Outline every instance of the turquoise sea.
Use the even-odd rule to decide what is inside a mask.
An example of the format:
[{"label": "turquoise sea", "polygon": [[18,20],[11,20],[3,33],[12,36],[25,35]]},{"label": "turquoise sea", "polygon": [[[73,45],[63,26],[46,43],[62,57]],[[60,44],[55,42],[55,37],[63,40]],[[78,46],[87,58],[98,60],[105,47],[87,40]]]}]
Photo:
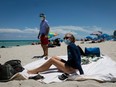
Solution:
[{"label": "turquoise sea", "polygon": [[0,40],[0,48],[4,46],[6,48],[16,46],[31,45],[33,43],[39,43],[41,41],[37,40]]}]

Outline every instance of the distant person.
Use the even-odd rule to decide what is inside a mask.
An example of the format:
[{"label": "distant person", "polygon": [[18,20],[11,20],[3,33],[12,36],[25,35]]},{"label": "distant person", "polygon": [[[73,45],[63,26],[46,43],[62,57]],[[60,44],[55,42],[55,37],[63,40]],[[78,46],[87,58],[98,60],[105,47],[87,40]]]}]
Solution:
[{"label": "distant person", "polygon": [[38,36],[38,40],[39,38],[41,42],[41,46],[43,50],[43,52],[44,52],[42,56],[38,56],[42,58],[45,57],[47,60],[48,56],[48,44],[49,40],[48,42],[48,36],[50,28],[48,22],[47,22],[45,14],[41,13],[40,16],[41,21],[40,26],[40,30]]},{"label": "distant person", "polygon": [[64,74],[63,74],[59,76],[58,76],[60,80],[64,80],[64,79],[68,78],[69,74],[71,74],[76,73],[77,69],[80,73],[80,74],[84,74],[83,70],[81,66],[81,57],[80,52],[78,46],[75,45],[75,36],[74,38],[73,34],[69,33],[67,33],[64,38],[64,42],[66,43],[67,47],[67,53],[68,59],[66,60],[64,60],[56,56],[53,57],[49,59],[49,60],[39,67],[35,69],[31,70],[28,71],[28,74],[37,74],[37,73],[45,71],[49,69],[52,65],[56,66],[58,70],[62,71]]},{"label": "distant person", "polygon": [[53,43],[53,42],[49,40],[48,48],[51,47],[56,47]]},{"label": "distant person", "polygon": [[53,45],[60,46],[61,46],[59,39],[58,38],[54,40],[55,44]]}]

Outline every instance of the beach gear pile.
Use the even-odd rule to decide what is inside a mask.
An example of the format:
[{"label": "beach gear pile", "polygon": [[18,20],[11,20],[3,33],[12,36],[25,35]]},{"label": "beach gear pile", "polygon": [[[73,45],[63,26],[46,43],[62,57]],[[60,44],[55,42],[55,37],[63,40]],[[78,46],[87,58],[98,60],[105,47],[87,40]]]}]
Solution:
[{"label": "beach gear pile", "polygon": [[[92,48],[85,48],[85,54],[83,54],[83,51],[81,52],[82,58],[81,57],[83,72],[84,70],[84,75],[79,75],[79,73],[77,70],[76,74],[69,75],[65,81],[69,80],[74,81],[92,80],[95,80],[101,82],[116,82],[116,62],[112,60],[109,56],[105,55],[101,55],[99,47],[94,47]],[[21,62],[20,60],[14,60],[8,61],[3,65],[0,65],[0,68],[3,66],[5,67],[5,69],[1,69],[0,70],[5,70],[1,75],[1,71],[0,72],[0,78],[1,80],[5,80],[7,79],[7,81],[10,80],[22,80],[33,79],[39,81],[43,83],[49,83],[58,82],[62,82],[61,78],[60,80],[59,77],[59,76],[63,74],[63,72],[59,72],[55,66],[53,65],[51,66],[49,70],[42,72],[38,74],[28,74],[27,71],[38,67],[40,66],[49,60],[50,57],[46,60],[43,58],[37,60],[22,67]],[[65,60],[67,60],[67,56],[57,56]],[[9,77],[3,79],[2,76],[6,76],[2,74],[6,74],[4,73],[5,71],[7,76]],[[7,71],[13,71],[13,74],[10,72]],[[18,70],[16,71],[14,73],[14,70]]]},{"label": "beach gear pile", "polygon": [[[82,67],[84,71],[84,75],[79,75],[79,74],[78,70],[76,75],[75,73],[74,75],[68,77],[67,80],[76,81],[91,80],[95,80],[101,82],[116,82],[116,62],[111,59],[111,58],[106,55],[104,56],[105,55],[101,55],[101,57],[100,57],[96,60],[94,62],[94,58],[93,57],[92,61],[86,64],[83,64]],[[29,77],[38,75],[36,74],[29,74],[28,75],[27,70],[36,68],[40,66],[47,61],[49,60],[46,60],[43,58],[28,64],[24,66],[25,70],[24,71],[13,76],[12,79],[13,81],[13,79],[18,80],[25,80],[29,79]],[[62,72],[58,72],[58,71],[55,66],[51,66],[49,70],[44,72],[38,73],[42,76],[44,76],[44,79],[40,79],[36,81],[39,81],[43,83],[50,83],[57,82],[61,82],[63,81],[59,79],[58,76],[63,74]],[[59,56],[59,57],[64,59],[67,60],[67,56]]]}]

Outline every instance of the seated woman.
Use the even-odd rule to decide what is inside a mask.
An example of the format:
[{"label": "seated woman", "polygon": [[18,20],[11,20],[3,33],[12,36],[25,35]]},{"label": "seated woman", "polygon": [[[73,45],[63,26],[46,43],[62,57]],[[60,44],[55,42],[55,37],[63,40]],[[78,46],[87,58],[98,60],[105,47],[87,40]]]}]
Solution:
[{"label": "seated woman", "polygon": [[36,74],[40,72],[42,72],[48,70],[51,66],[52,65],[56,66],[58,70],[62,71],[63,72],[65,73],[60,76],[59,75],[59,79],[63,80],[67,78],[69,74],[75,73],[78,69],[80,73],[80,74],[84,74],[83,70],[81,66],[81,57],[80,52],[78,46],[75,45],[75,37],[72,35],[74,34],[68,33],[66,35],[65,33],[64,42],[66,43],[67,47],[67,51],[68,57],[67,61],[60,58],[56,56],[55,56],[51,58],[45,63],[41,66],[35,69],[31,70],[28,71],[28,74]]}]

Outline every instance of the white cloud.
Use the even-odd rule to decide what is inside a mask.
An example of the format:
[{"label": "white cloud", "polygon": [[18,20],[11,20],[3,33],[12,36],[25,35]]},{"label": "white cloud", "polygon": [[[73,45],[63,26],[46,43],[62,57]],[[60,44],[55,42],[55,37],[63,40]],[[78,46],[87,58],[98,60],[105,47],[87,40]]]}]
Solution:
[{"label": "white cloud", "polygon": [[51,31],[53,32],[65,34],[65,33],[70,32],[74,34],[77,38],[82,38],[87,36],[91,34],[92,32],[97,31],[102,31],[103,33],[112,34],[113,30],[111,29],[103,29],[102,27],[92,26],[74,26],[70,25],[72,26],[57,26],[51,27]]},{"label": "white cloud", "polygon": [[37,28],[31,29],[32,28],[28,28],[24,29],[0,29],[0,33],[38,33],[38,29]]},{"label": "white cloud", "polygon": [[102,31],[102,28],[101,27],[93,26],[92,27],[88,26],[81,26],[83,27],[77,26],[57,26],[55,27],[51,27],[51,31],[61,33],[73,32],[72,33],[80,32],[89,34],[95,31],[99,31],[97,30]]},{"label": "white cloud", "polygon": [[38,33],[40,31],[36,28],[32,29],[33,28],[27,28],[23,30],[23,32],[28,33]]},{"label": "white cloud", "polygon": [[29,39],[37,39],[37,37],[39,30],[37,28],[31,29],[33,28],[27,28],[23,29],[0,29],[0,39],[2,40],[15,39],[26,39],[24,40]]},{"label": "white cloud", "polygon": [[[89,34],[95,31],[99,31],[97,30],[102,31],[104,30],[101,28],[102,27],[92,26],[93,27],[87,26],[81,26],[83,27],[77,26],[54,26],[50,28],[50,30],[51,32],[62,33],[64,34],[68,32],[77,33],[77,32],[88,33]],[[10,29],[0,29],[0,33],[38,33],[39,31],[40,30],[36,28],[32,28],[18,29],[12,29],[8,28]],[[108,32],[110,31],[106,31],[106,30],[104,31]]]},{"label": "white cloud", "polygon": [[21,33],[23,32],[19,29],[0,29],[0,33]]},{"label": "white cloud", "polygon": [[[91,34],[92,32],[97,31],[99,31],[97,30],[104,32],[102,33],[112,34],[113,30],[112,32],[111,29],[104,29],[100,27],[94,26],[74,26],[70,25],[72,26],[51,26],[50,28],[50,32],[52,32],[64,34],[69,32],[73,33],[76,37],[81,38],[86,37],[86,36]],[[12,29],[8,28],[10,29],[0,29],[0,35],[1,33],[0,38],[0,39],[4,39],[4,37],[5,37],[9,38],[10,36],[10,38],[16,36],[17,39],[17,37],[20,38],[24,38],[22,37],[27,38],[31,38],[29,39],[33,38],[37,38],[37,36],[39,31],[40,30],[36,28],[32,28],[18,29]]]}]

